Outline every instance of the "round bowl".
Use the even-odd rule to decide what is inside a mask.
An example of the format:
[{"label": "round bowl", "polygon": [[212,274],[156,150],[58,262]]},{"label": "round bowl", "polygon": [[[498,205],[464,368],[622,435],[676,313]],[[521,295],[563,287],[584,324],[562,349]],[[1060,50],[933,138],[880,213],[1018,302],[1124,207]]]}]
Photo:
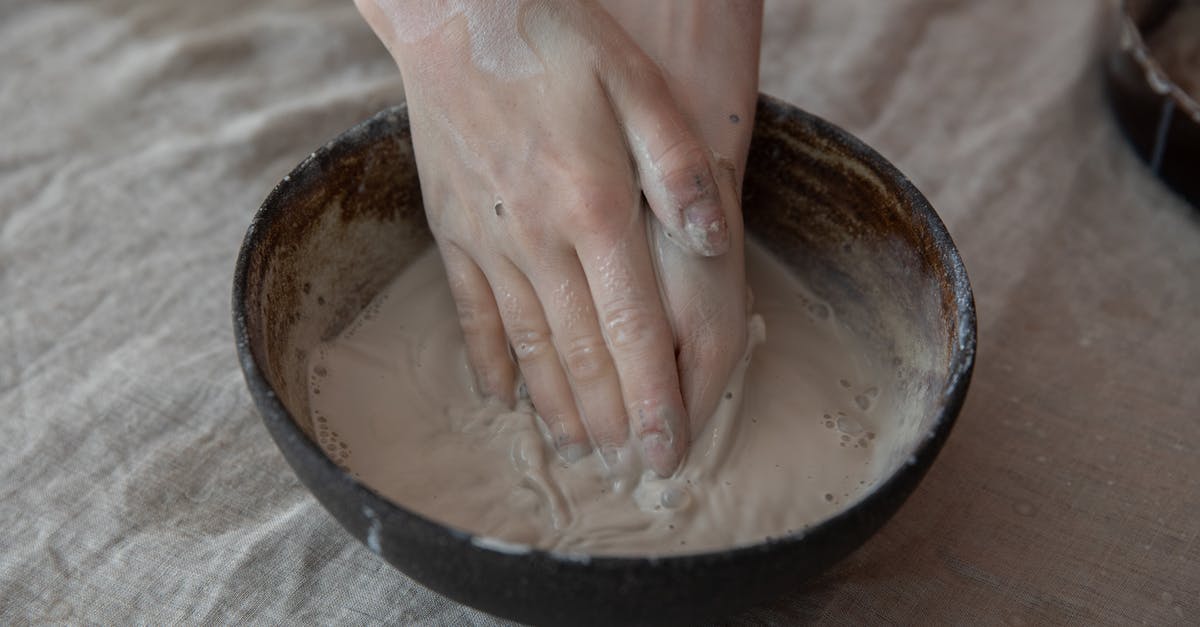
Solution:
[{"label": "round bowl", "polygon": [[1165,68],[1147,43],[1157,34],[1173,13],[1182,7],[1181,0],[1123,0],[1114,9],[1109,31],[1105,70],[1107,91],[1113,112],[1126,138],[1153,173],[1194,206],[1200,207],[1200,102],[1182,86],[1179,77],[1172,76],[1169,68]]},{"label": "round bowl", "polygon": [[308,408],[306,366],[308,352],[322,340],[335,336],[401,269],[430,245],[404,106],[383,111],[314,152],[271,192],[248,229],[237,263],[233,292],[233,313],[238,352],[247,383],[268,430],[299,478],[346,530],[389,563],[432,590],[495,615],[535,624],[692,623],[735,612],[799,587],[859,546],[888,520],[921,480],[945,441],[967,392],[975,355],[976,331],[972,294],[962,262],[943,224],[925,199],[898,170],[845,130],[765,95],[760,99],[744,188],[744,214],[748,232],[792,268],[878,358],[895,366],[894,397],[902,399],[892,419],[898,434],[877,487],[838,514],[801,532],[727,550],[662,557],[583,557],[503,545],[433,521],[383,497],[339,468],[316,444]]}]

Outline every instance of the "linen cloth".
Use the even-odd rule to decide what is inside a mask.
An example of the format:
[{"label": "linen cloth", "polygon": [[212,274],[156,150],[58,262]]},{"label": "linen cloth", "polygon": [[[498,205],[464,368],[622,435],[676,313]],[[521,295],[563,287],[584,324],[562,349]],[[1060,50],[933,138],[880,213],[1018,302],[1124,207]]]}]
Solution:
[{"label": "linen cloth", "polygon": [[[295,163],[337,133],[403,97],[397,71],[349,1],[123,0],[0,2],[0,624],[493,624],[496,620],[431,593],[387,566],[344,532],[295,479],[261,425],[235,360],[229,310],[232,269],[244,229],[266,193]],[[1200,214],[1167,191],[1128,150],[1106,108],[1098,66],[1099,38],[1108,3],[1067,1],[781,0],[767,4],[761,87],[859,134],[915,181],[949,225],[973,282],[979,313],[979,357],[968,401],[941,457],[901,512],[865,546],[809,587],[735,619],[734,623],[1182,624],[1200,621]]]}]

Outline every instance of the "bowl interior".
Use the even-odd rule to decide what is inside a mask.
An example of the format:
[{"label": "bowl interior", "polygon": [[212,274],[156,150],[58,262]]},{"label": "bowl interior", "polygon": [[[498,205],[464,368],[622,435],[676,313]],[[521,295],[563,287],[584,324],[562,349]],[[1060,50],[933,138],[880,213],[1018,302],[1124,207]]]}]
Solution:
[{"label": "bowl interior", "polygon": [[[885,415],[898,426],[877,488],[841,514],[799,536],[738,550],[657,560],[596,559],[581,565],[538,553],[526,558],[468,546],[469,535],[441,528],[378,498],[323,457],[316,445],[308,404],[307,357],[316,345],[337,335],[406,264],[433,243],[424,216],[404,107],[389,109],[338,137],[304,161],[274,189],[248,231],[235,278],[234,313],[242,363],[250,387],[277,442],[297,472],[347,528],[374,549],[430,587],[485,609],[525,620],[548,620],[569,614],[523,614],[516,591],[489,598],[476,587],[465,591],[460,580],[504,573],[576,570],[569,584],[549,577],[521,584],[531,599],[555,598],[562,607],[585,601],[626,618],[643,607],[629,590],[631,580],[648,593],[669,594],[683,577],[694,591],[713,590],[656,618],[694,616],[709,609],[749,603],[826,567],[857,546],[886,520],[914,487],[944,441],[965,395],[974,358],[975,324],[970,287],[955,248],[930,205],[895,168],[844,131],[765,95],[760,101],[744,187],[744,214],[748,232],[787,263],[865,345],[872,358],[886,373],[893,403]],[[382,508],[402,522],[396,536],[426,536],[439,553],[479,551],[466,568],[445,557],[446,567],[417,559],[420,550],[380,551],[379,524],[374,512]],[[730,602],[720,591],[740,580],[755,590]],[[733,576],[750,565],[759,576]],[[578,595],[565,587],[583,585]],[[334,486],[314,487],[328,479]]]},{"label": "bowl interior", "polygon": [[[748,232],[788,264],[865,344],[878,366],[892,373],[891,416],[902,426],[900,439],[891,448],[889,463],[893,468],[909,458],[942,417],[950,389],[964,366],[961,353],[974,330],[963,325],[964,310],[970,306],[969,286],[953,246],[931,210],[916,190],[885,161],[826,129],[828,125],[808,116],[787,116],[767,105],[759,114],[744,186],[744,214]],[[249,347],[267,382],[305,434],[315,440],[308,404],[307,357],[312,347],[337,335],[394,276],[433,242],[425,220],[404,110],[398,107],[376,116],[312,155],[274,190],[271,204],[282,209],[255,223],[258,245],[247,253],[245,314]]]}]

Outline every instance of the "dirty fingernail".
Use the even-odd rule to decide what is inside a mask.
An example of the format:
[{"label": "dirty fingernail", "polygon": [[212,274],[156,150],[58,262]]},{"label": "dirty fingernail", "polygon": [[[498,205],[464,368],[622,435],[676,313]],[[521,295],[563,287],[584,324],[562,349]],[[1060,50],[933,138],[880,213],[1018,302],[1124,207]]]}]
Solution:
[{"label": "dirty fingernail", "polygon": [[693,242],[700,253],[706,256],[714,256],[722,254],[728,250],[729,246],[728,230],[724,213],[715,198],[708,196],[699,199],[683,211],[683,218],[684,228],[688,236]]}]

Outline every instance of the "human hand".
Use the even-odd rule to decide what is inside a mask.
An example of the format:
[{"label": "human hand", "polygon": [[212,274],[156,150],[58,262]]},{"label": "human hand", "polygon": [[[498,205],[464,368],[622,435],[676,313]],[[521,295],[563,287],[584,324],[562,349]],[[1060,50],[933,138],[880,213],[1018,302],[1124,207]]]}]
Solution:
[{"label": "human hand", "polygon": [[740,190],[753,127],[758,88],[758,69],[763,3],[752,0],[709,0],[702,2],[647,2],[643,0],[602,0],[607,10],[662,69],[669,87],[689,123],[718,156],[718,177],[728,177],[721,189],[732,195],[721,203],[725,209],[731,247],[727,254],[714,258],[698,259],[683,250],[651,219],[652,250],[668,316],[673,325],[682,393],[694,435],[714,413],[732,372],[743,355],[747,340],[747,316],[751,301],[745,281],[743,227],[740,203]]},{"label": "human hand", "polygon": [[682,117],[659,70],[602,8],[591,2],[520,2],[516,0],[403,3],[396,0],[356,0],[359,9],[392,53],[403,75],[427,216],[445,262],[479,391],[512,404],[515,370],[509,355],[510,343],[531,398],[563,459],[574,462],[595,445],[610,466],[617,464],[631,432],[648,466],[663,477],[673,472],[690,442],[670,326],[664,312],[639,201],[643,190],[666,238],[681,243],[679,256],[720,255],[730,248],[729,214],[719,203],[735,196],[716,176],[710,151]]}]

